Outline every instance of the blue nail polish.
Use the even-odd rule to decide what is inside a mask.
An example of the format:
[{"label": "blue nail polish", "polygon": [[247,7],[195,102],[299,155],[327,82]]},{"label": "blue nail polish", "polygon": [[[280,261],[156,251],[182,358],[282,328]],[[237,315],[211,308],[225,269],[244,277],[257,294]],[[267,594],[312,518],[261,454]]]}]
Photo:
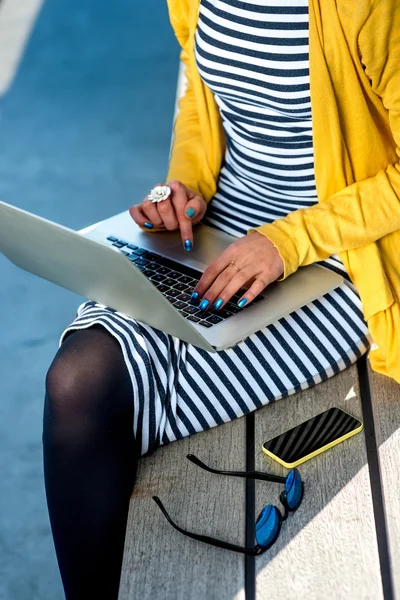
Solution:
[{"label": "blue nail polish", "polygon": [[190,302],[193,304],[197,302],[199,295],[199,293],[195,292],[193,292],[190,299]]},{"label": "blue nail polish", "polygon": [[223,304],[223,300],[224,299],[220,298],[219,299],[218,298],[214,304],[214,308],[216,309],[219,309],[222,305]]},{"label": "blue nail polish", "polygon": [[149,223],[150,222],[145,222],[144,225],[145,227],[150,229],[153,228],[153,224]]},{"label": "blue nail polish", "polygon": [[185,240],[184,244],[185,248],[185,250],[190,251],[192,250],[192,242],[189,240]]},{"label": "blue nail polish", "polygon": [[196,212],[195,209],[191,208],[189,208],[186,210],[186,214],[191,218],[195,215]]},{"label": "blue nail polish", "polygon": [[199,306],[199,307],[201,310],[205,310],[208,306],[209,305],[209,301],[205,299],[203,299]]},{"label": "blue nail polish", "polygon": [[242,298],[238,303],[238,305],[241,309],[247,302],[247,299],[246,298]]}]

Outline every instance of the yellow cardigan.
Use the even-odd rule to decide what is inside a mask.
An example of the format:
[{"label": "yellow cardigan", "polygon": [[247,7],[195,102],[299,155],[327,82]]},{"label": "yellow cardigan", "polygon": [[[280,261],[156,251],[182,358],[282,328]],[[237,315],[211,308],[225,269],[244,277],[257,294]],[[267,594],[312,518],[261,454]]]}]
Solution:
[{"label": "yellow cardigan", "polygon": [[[370,349],[369,357],[372,368],[400,382],[400,6],[399,0],[309,0],[310,32],[310,78],[316,184],[319,202],[311,207],[297,210],[274,222],[255,228],[275,244],[284,262],[283,280],[299,268],[338,253],[358,290],[363,304],[363,313],[377,348]],[[202,81],[196,66],[194,52],[194,37],[201,0],[167,0],[171,23],[182,49],[181,58],[186,65],[187,89],[179,104],[180,110],[174,126],[174,139],[166,182],[176,178],[202,195],[207,202],[214,196],[225,148],[225,137],[219,111],[211,91]]]}]

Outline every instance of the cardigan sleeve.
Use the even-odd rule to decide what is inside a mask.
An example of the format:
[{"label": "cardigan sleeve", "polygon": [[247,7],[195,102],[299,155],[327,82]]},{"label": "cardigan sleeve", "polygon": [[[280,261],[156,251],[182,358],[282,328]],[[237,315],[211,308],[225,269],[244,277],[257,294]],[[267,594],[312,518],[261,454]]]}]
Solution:
[{"label": "cardigan sleeve", "polygon": [[[213,195],[214,191],[206,182],[210,180],[209,170],[204,176],[207,163],[201,132],[201,128],[193,86],[188,48],[190,42],[189,27],[190,1],[182,0],[178,3],[171,0],[167,0],[170,21],[177,40],[181,48],[180,59],[185,68],[186,88],[184,93],[178,102],[178,110],[173,129],[173,138],[169,160],[168,171],[165,181],[179,180],[189,188],[202,196],[208,202]],[[147,233],[157,233],[168,230],[155,227],[152,229],[140,228]]]},{"label": "cardigan sleeve", "polygon": [[186,43],[181,49],[180,58],[185,66],[186,88],[185,92],[178,102],[178,113],[174,123],[173,140],[166,181],[179,180],[189,188],[203,197],[207,203],[211,198],[214,192],[206,182],[210,180],[208,162],[202,136],[198,111],[193,86],[189,56]]},{"label": "cardigan sleeve", "polygon": [[189,21],[190,23],[191,0],[183,0],[179,2],[167,0],[168,4],[170,21],[177,39],[181,47],[180,58],[185,67],[184,71],[186,82],[186,90],[178,102],[178,113],[175,120],[173,131],[173,138],[166,181],[177,180],[181,181],[190,189],[202,196],[206,202],[210,201],[215,191],[209,182],[215,180],[210,174],[210,168],[202,133],[192,74],[192,62],[193,56],[189,54],[189,48],[191,43]]},{"label": "cardigan sleeve", "polygon": [[284,263],[284,273],[278,281],[282,281],[299,268],[325,259],[334,254],[364,246],[400,229],[400,34],[400,8],[396,0],[376,0],[371,9],[370,13],[359,34],[359,51],[373,90],[381,99],[389,115],[389,121],[396,147],[398,161],[379,171],[375,176],[353,183],[336,193],[326,200],[310,207],[294,211],[282,219],[250,229],[247,233],[258,231],[269,239],[276,247]]}]

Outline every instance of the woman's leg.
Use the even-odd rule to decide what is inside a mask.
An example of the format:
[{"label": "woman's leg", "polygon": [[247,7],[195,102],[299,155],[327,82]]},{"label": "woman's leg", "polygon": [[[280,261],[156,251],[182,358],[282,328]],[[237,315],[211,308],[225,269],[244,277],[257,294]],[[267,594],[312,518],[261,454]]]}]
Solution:
[{"label": "woman's leg", "polygon": [[111,600],[117,599],[118,593],[129,503],[135,480],[138,454],[133,434],[133,395],[131,382],[118,341],[102,327],[97,325],[85,330],[71,332],[60,347],[47,375],[43,423],[43,452],[46,495],[53,537],[60,571],[67,600],[76,600],[94,598]]}]

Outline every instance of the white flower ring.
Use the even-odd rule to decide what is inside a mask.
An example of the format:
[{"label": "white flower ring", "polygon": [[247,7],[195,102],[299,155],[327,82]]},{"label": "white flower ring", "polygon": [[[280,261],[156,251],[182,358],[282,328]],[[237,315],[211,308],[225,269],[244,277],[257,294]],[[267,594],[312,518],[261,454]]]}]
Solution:
[{"label": "white flower ring", "polygon": [[171,188],[168,186],[157,186],[153,188],[148,196],[148,200],[152,201],[154,203],[160,202],[165,200],[170,196],[171,192]]}]

